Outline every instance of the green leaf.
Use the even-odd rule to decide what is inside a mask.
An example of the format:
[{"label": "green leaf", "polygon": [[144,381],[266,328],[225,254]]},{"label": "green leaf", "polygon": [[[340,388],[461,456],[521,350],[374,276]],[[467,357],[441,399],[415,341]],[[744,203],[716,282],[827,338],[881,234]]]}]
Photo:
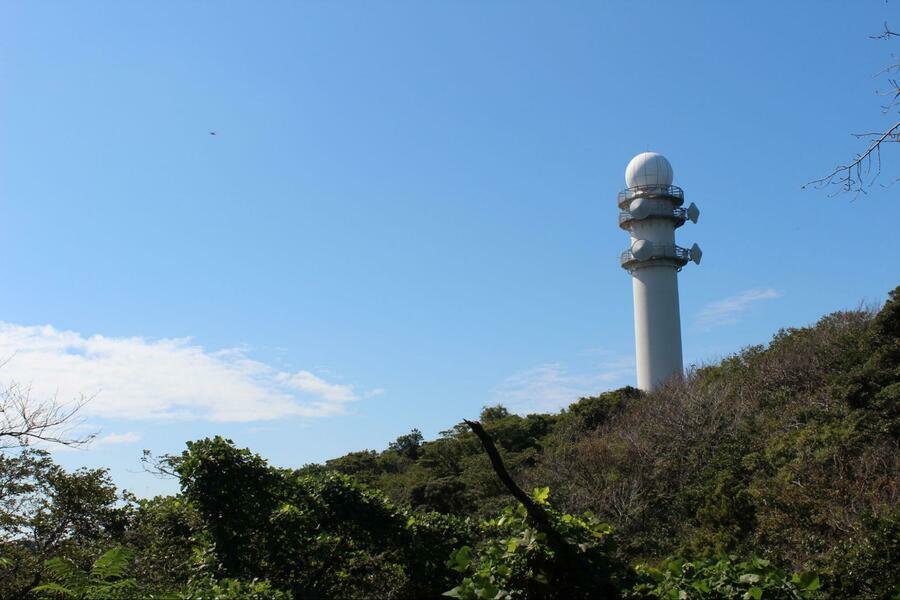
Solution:
[{"label": "green leaf", "polygon": [[460,592],[461,590],[461,586],[457,586],[447,591],[441,595],[454,598],[461,598]]},{"label": "green leaf", "polygon": [[691,584],[691,587],[699,592],[704,593],[708,593],[710,590],[709,582],[705,581],[698,581]]},{"label": "green leaf", "polygon": [[744,598],[750,600],[761,600],[763,592],[762,588],[756,587],[752,587],[744,594]]},{"label": "green leaf", "polygon": [[665,566],[668,571],[674,575],[680,575],[684,572],[682,568],[685,563],[686,562],[680,559],[676,559],[668,562]]},{"label": "green leaf", "polygon": [[50,577],[63,584],[66,588],[74,590],[76,594],[88,586],[88,576],[74,565],[71,560],[58,557],[55,557],[45,561],[45,566]]},{"label": "green leaf", "polygon": [[472,548],[468,546],[462,546],[459,549],[452,553],[446,564],[450,568],[461,573],[465,573],[468,569],[471,563],[472,553]]},{"label": "green leaf", "polygon": [[47,593],[68,598],[74,598],[77,596],[73,591],[66,587],[56,583],[47,583],[31,589],[32,592],[39,594]]},{"label": "green leaf", "polygon": [[535,488],[532,495],[535,501],[540,504],[546,504],[548,500],[550,493],[550,487],[543,487],[541,488]]},{"label": "green leaf", "polygon": [[132,558],[134,553],[132,550],[122,547],[116,547],[106,552],[94,562],[91,572],[93,578],[103,581],[109,581],[123,577]]},{"label": "green leaf", "polygon": [[798,586],[801,590],[808,591],[814,591],[820,589],[820,583],[819,576],[813,572],[804,572],[800,573],[795,573],[792,577],[792,582]]}]

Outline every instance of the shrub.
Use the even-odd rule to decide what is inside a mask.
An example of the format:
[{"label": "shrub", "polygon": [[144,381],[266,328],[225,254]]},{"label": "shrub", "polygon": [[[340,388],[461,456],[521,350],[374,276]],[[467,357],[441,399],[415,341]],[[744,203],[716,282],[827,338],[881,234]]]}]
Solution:
[{"label": "shrub", "polygon": [[820,585],[818,576],[811,573],[798,573],[791,575],[775,567],[767,560],[756,558],[740,561],[734,556],[692,561],[681,558],[669,558],[658,568],[640,566],[636,569],[642,581],[626,593],[626,598],[644,599],[651,598],[678,600],[683,599],[714,600],[797,600],[818,598]]}]

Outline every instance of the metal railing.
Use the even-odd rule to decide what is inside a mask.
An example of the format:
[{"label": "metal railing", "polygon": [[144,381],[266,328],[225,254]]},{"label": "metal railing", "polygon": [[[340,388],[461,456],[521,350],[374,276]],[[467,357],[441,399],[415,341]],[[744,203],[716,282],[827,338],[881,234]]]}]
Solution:
[{"label": "metal railing", "polygon": [[628,188],[618,193],[617,200],[618,205],[628,202],[640,197],[658,197],[667,198],[675,201],[680,206],[684,201],[684,191],[679,187],[676,186],[648,185]]},{"label": "metal railing", "polygon": [[643,260],[636,259],[630,250],[623,251],[620,255],[620,263],[622,267],[628,268],[636,263],[647,263],[656,260],[665,259],[674,261],[681,264],[682,266],[691,260],[691,254],[689,249],[674,245],[663,245],[653,244],[650,256]]},{"label": "metal railing", "polygon": [[633,217],[630,211],[620,211],[618,221],[620,227],[626,223],[635,220],[642,220],[651,217],[662,217],[671,218],[679,223],[676,226],[683,224],[688,218],[687,213],[687,209],[679,207],[675,208],[661,208],[657,207],[652,209],[646,216],[641,219],[637,219]]}]

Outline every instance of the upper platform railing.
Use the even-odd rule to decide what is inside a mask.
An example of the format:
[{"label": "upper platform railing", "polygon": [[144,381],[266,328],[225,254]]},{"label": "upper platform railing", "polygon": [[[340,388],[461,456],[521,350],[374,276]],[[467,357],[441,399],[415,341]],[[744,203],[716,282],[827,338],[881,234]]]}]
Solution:
[{"label": "upper platform railing", "polygon": [[640,218],[635,217],[629,210],[620,211],[618,219],[620,228],[627,229],[632,221],[655,217],[669,218],[675,221],[675,227],[681,227],[689,217],[687,213],[687,209],[681,207],[673,208],[657,207],[659,208],[651,208],[646,215]]},{"label": "upper platform railing", "polygon": [[661,198],[670,200],[677,206],[681,206],[684,201],[684,193],[682,189],[676,186],[650,185],[638,186],[628,188],[618,193],[617,199],[617,203],[620,208],[625,209],[632,200],[645,197],[650,198]]},{"label": "upper platform railing", "polygon": [[668,245],[654,244],[648,257],[642,260],[636,258],[630,250],[623,251],[620,256],[620,263],[622,267],[630,271],[643,266],[648,266],[654,262],[662,260],[676,263],[679,269],[685,265],[692,259],[691,254],[691,250],[675,245]]}]

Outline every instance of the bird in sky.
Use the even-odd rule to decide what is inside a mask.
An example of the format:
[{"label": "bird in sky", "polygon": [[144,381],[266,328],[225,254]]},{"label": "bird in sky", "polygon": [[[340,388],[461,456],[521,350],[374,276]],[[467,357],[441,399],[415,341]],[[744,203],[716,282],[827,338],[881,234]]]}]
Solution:
[{"label": "bird in sky", "polygon": [[217,133],[216,131],[210,131],[209,134],[210,135],[214,136],[218,134]]}]

